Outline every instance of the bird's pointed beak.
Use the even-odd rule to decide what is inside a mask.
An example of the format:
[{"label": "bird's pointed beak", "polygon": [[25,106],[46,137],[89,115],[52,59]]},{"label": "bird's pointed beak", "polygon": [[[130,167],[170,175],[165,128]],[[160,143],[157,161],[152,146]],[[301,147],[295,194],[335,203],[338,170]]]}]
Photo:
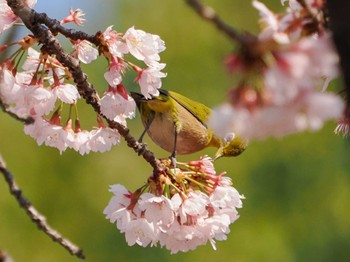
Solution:
[{"label": "bird's pointed beak", "polygon": [[224,155],[223,152],[223,147],[220,147],[215,154],[215,157],[214,155],[213,161],[214,161],[220,158]]}]

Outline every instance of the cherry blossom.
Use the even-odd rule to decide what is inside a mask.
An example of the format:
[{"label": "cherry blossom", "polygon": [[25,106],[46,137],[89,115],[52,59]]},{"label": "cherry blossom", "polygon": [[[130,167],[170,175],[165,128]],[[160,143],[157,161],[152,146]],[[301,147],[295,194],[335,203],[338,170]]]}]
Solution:
[{"label": "cherry blossom", "polygon": [[186,199],[183,202],[180,211],[184,216],[182,221],[181,219],[182,224],[191,224],[192,222],[193,221],[188,221],[188,217],[205,216],[209,215],[208,214],[206,208],[206,207],[209,203],[209,199],[207,195],[201,192],[189,192]]},{"label": "cherry blossom", "polygon": [[273,39],[277,42],[281,44],[284,44],[289,43],[289,38],[287,33],[281,30],[279,20],[276,14],[275,14],[271,11],[262,3],[256,0],[255,0],[251,3],[253,3],[253,7],[255,7],[260,13],[261,19],[260,21],[262,25],[263,29],[262,33],[260,33],[259,38],[262,40]]},{"label": "cherry blossom", "polygon": [[145,32],[141,30],[135,29],[134,27],[130,27],[126,32],[123,37],[128,47],[129,51],[133,56],[139,60],[146,62],[144,63],[149,63],[160,60],[159,53],[165,50],[165,45],[163,40],[157,35],[150,34]]},{"label": "cherry blossom", "polygon": [[74,11],[73,10],[71,7],[69,11],[70,15],[61,20],[61,24],[72,22],[73,22],[78,26],[79,26],[83,25],[86,20],[83,18],[85,15],[85,13],[80,9],[79,8]]},{"label": "cherry blossom", "polygon": [[18,98],[16,101],[16,105],[13,110],[19,115],[22,116],[30,115],[34,116],[36,115],[40,116],[48,114],[54,109],[55,101],[56,103],[56,98],[52,92],[42,86],[37,86],[31,85],[22,87],[23,96],[21,102]]},{"label": "cherry blossom", "polygon": [[213,162],[211,158],[207,156],[203,156],[205,157],[201,157],[200,160],[195,161],[191,161],[188,163],[190,167],[194,168],[193,169],[193,170],[204,173],[210,175],[215,175],[216,173]]},{"label": "cherry blossom", "polygon": [[110,191],[114,194],[106,208],[104,209],[103,213],[106,214],[106,218],[110,220],[111,223],[117,223],[117,228],[123,233],[124,233],[127,225],[131,220],[132,213],[127,209],[131,203],[132,193],[127,190],[123,185],[118,184],[110,186]]},{"label": "cherry blossom", "polygon": [[122,82],[122,79],[123,73],[126,67],[125,63],[117,58],[114,57],[113,56],[109,65],[109,69],[104,75],[105,80],[106,80],[111,87],[115,87]]},{"label": "cherry blossom", "polygon": [[73,47],[75,51],[72,54],[72,55],[77,57],[80,61],[86,64],[88,64],[97,59],[98,55],[98,50],[92,46],[92,44],[86,40],[76,40],[78,41],[73,41],[74,44]]},{"label": "cherry blossom", "polygon": [[205,245],[207,241],[206,234],[204,234],[197,228],[192,226],[182,225],[177,222],[175,222],[169,230],[169,234],[163,234],[160,242],[161,246],[165,246],[169,251],[170,249],[171,254],[175,254],[179,252],[179,251],[183,252],[187,252],[196,248],[201,245]]},{"label": "cherry blossom", "polygon": [[[27,57],[25,61],[22,66],[22,69],[26,71],[34,71],[37,69],[40,62],[40,58],[41,54],[33,48],[29,47],[27,51]],[[41,69],[43,68],[38,68]]]},{"label": "cherry blossom", "polygon": [[123,55],[128,53],[129,52],[128,47],[122,40],[122,34],[117,32],[114,29],[113,31],[113,26],[109,26],[104,32],[103,35],[108,44],[109,50],[113,56],[114,55],[116,57],[123,57]]},{"label": "cherry blossom", "polygon": [[42,145],[43,143],[48,146],[57,148],[61,153],[66,150],[68,146],[67,142],[67,138],[70,134],[60,125],[53,124],[46,120],[40,117],[35,117],[35,120],[33,124],[27,125],[24,128],[24,132],[32,137],[37,141],[38,145]]},{"label": "cherry blossom", "polygon": [[172,201],[164,196],[156,196],[150,193],[145,193],[140,196],[139,202],[138,200],[139,207],[144,213],[145,218],[149,221],[154,223],[158,223],[160,227],[166,228],[174,222],[175,217],[173,211]]},{"label": "cherry blossom", "polygon": [[90,137],[89,144],[91,151],[95,152],[99,152],[104,153],[102,152],[110,151],[112,146],[118,144],[120,141],[120,135],[117,130],[112,129],[108,127],[98,127],[100,128],[96,128],[91,131],[90,132]]},{"label": "cherry blossom", "polygon": [[154,224],[150,222],[146,221],[148,220],[144,218],[140,218],[136,220],[132,220],[127,224],[125,232],[125,237],[127,242],[129,246],[131,246],[137,243],[139,245],[145,247],[149,245],[150,243],[154,242],[156,238],[156,234],[154,228]]},{"label": "cherry blossom", "polygon": [[74,85],[66,83],[60,83],[59,85],[54,87],[53,92],[53,94],[59,98],[59,99],[65,103],[70,104],[74,104],[80,97],[80,96],[77,89]]},{"label": "cherry blossom", "polygon": [[15,101],[17,92],[14,90],[15,86],[15,78],[12,73],[11,71],[6,68],[0,68],[0,96],[1,100],[5,103],[12,103]]},{"label": "cherry blossom", "polygon": [[111,120],[118,122],[124,125],[126,125],[125,119],[130,118],[134,118],[135,116],[136,103],[127,93],[125,89],[122,85],[118,85],[117,89],[112,88],[107,92],[104,95],[101,99],[101,113]]},{"label": "cherry blossom", "polygon": [[156,63],[152,63],[150,66],[145,69],[139,70],[139,74],[136,80],[139,84],[141,89],[141,92],[145,98],[151,98],[152,96],[156,96],[160,95],[158,89],[161,88],[162,83],[160,79],[166,77],[166,73],[161,72],[161,71],[165,66],[165,64]]},{"label": "cherry blossom", "polygon": [[342,135],[344,137],[348,137],[350,134],[350,119],[347,117],[344,118],[338,121],[338,124],[334,131],[336,135]]},{"label": "cherry blossom", "polygon": [[90,132],[86,130],[80,130],[76,132],[75,133],[72,129],[71,133],[73,134],[73,137],[69,137],[72,139],[70,140],[68,140],[67,143],[68,147],[73,149],[81,154],[81,155],[88,154],[91,150],[89,143],[90,139]]},{"label": "cherry blossom", "polygon": [[26,92],[26,87],[30,86],[30,83],[32,79],[32,75],[28,73],[24,72],[18,72],[15,77],[12,72],[5,67],[2,68],[0,68],[0,96],[5,103],[6,103],[12,106],[9,109],[13,112],[22,116],[25,116],[30,110],[25,106]]},{"label": "cherry blossom", "polygon": [[39,146],[43,144],[46,138],[46,134],[45,134],[41,131],[47,126],[51,124],[46,120],[41,117],[35,117],[34,120],[35,120],[34,123],[27,125],[24,126],[24,133],[30,136],[36,140]]},{"label": "cherry blossom", "polygon": [[68,138],[73,135],[71,133],[66,131],[62,126],[54,125],[49,125],[41,132],[46,135],[45,144],[47,146],[53,147],[57,148],[60,152],[61,153],[67,149],[68,145],[67,140],[73,138]]}]

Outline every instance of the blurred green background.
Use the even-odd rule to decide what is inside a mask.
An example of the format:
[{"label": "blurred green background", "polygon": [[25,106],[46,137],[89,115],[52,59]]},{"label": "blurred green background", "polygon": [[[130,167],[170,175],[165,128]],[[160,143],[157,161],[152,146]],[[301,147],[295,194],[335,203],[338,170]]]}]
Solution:
[{"label": "blurred green background", "polygon": [[[240,158],[218,160],[216,164],[217,171],[227,171],[237,189],[246,196],[240,219],[232,225],[227,241],[217,243],[217,251],[213,251],[209,244],[194,251],[172,255],[165,249],[153,248],[129,247],[114,225],[104,218],[102,212],[111,197],[107,187],[112,184],[121,183],[132,191],[142,185],[152,170],[145,162],[123,143],[106,154],[92,153],[83,157],[69,149],[60,156],[58,150],[42,146],[38,147],[34,140],[24,134],[22,125],[1,112],[0,117],[1,130],[0,151],[24,193],[45,216],[52,226],[83,249],[88,261],[283,261],[349,261],[350,253],[350,180],[349,141],[333,135],[334,123],[330,123],[318,133],[308,133],[293,135],[280,140],[272,139],[251,143],[247,151]],[[234,46],[211,25],[201,19],[182,1],[141,0],[105,1],[39,1],[37,10],[46,12],[57,20],[63,18],[69,7],[82,8],[86,13],[87,23],[82,29],[91,34],[114,23],[116,30],[123,32],[131,26],[159,35],[166,42],[167,50],[161,54],[168,76],[162,83],[165,88],[178,91],[210,106],[215,106],[224,100],[228,88],[234,84],[234,79],[226,74],[223,61]],[[0,178],[0,249],[5,250],[17,261],[78,261],[36,228],[10,194],[4,180]],[[222,17],[237,28],[258,32],[257,13],[251,6],[251,1],[230,0],[212,1],[205,1],[215,8]],[[90,80],[102,91],[106,86],[102,77],[107,65],[102,59],[85,68]],[[138,137],[142,131],[142,126],[138,117],[128,123],[133,135]],[[83,126],[92,123],[89,109],[80,103]],[[157,147],[147,138],[148,146],[160,157],[169,155]],[[274,10],[281,10],[280,1],[263,1]],[[126,84],[130,89],[137,89],[132,76],[128,76]],[[197,159],[200,154],[178,158],[181,160]],[[210,149],[202,153],[213,154],[215,150]]]}]

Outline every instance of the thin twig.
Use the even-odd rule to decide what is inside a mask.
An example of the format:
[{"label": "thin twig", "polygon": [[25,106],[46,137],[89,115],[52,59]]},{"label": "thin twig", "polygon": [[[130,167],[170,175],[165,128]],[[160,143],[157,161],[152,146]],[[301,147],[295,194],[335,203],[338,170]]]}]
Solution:
[{"label": "thin twig", "polygon": [[[5,39],[0,44],[1,45],[9,44],[10,43],[14,42],[15,36],[16,38],[18,31],[18,27],[16,26],[14,26],[9,29]],[[0,52],[0,63],[3,63],[9,55],[10,53],[10,48],[6,48]]]},{"label": "thin twig", "polygon": [[7,168],[5,163],[3,159],[0,154],[0,171],[3,175],[9,187],[10,192],[16,199],[20,206],[25,210],[27,214],[30,218],[38,227],[42,231],[50,237],[53,241],[57,242],[67,250],[73,255],[79,258],[84,259],[85,257],[82,250],[49,226],[44,216],[43,216],[35,209],[27,198],[23,195],[21,190],[15,182],[12,174]]},{"label": "thin twig", "polygon": [[205,5],[202,4],[201,1],[197,0],[186,0],[187,4],[196,11],[197,14],[204,19],[207,20],[212,23],[221,31],[231,39],[237,42],[243,46],[247,46],[251,44],[252,40],[255,40],[255,37],[247,33],[243,34],[239,32],[234,28],[223,21],[212,7]]}]

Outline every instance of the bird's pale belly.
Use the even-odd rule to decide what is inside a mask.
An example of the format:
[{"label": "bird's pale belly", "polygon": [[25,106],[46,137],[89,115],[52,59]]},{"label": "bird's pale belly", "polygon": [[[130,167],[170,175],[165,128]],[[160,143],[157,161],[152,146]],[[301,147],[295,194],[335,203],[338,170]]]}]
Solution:
[{"label": "bird's pale belly", "polygon": [[[208,131],[206,127],[200,122],[192,116],[187,118],[187,120],[183,119],[179,119],[177,126],[178,133],[177,135],[176,154],[190,154],[199,151],[203,149],[207,146],[209,140],[208,137]],[[148,131],[148,133],[154,142],[165,150],[169,152],[173,152],[174,148],[175,136],[175,126],[174,122],[169,114],[157,113]],[[187,111],[183,114],[189,114]]]}]

